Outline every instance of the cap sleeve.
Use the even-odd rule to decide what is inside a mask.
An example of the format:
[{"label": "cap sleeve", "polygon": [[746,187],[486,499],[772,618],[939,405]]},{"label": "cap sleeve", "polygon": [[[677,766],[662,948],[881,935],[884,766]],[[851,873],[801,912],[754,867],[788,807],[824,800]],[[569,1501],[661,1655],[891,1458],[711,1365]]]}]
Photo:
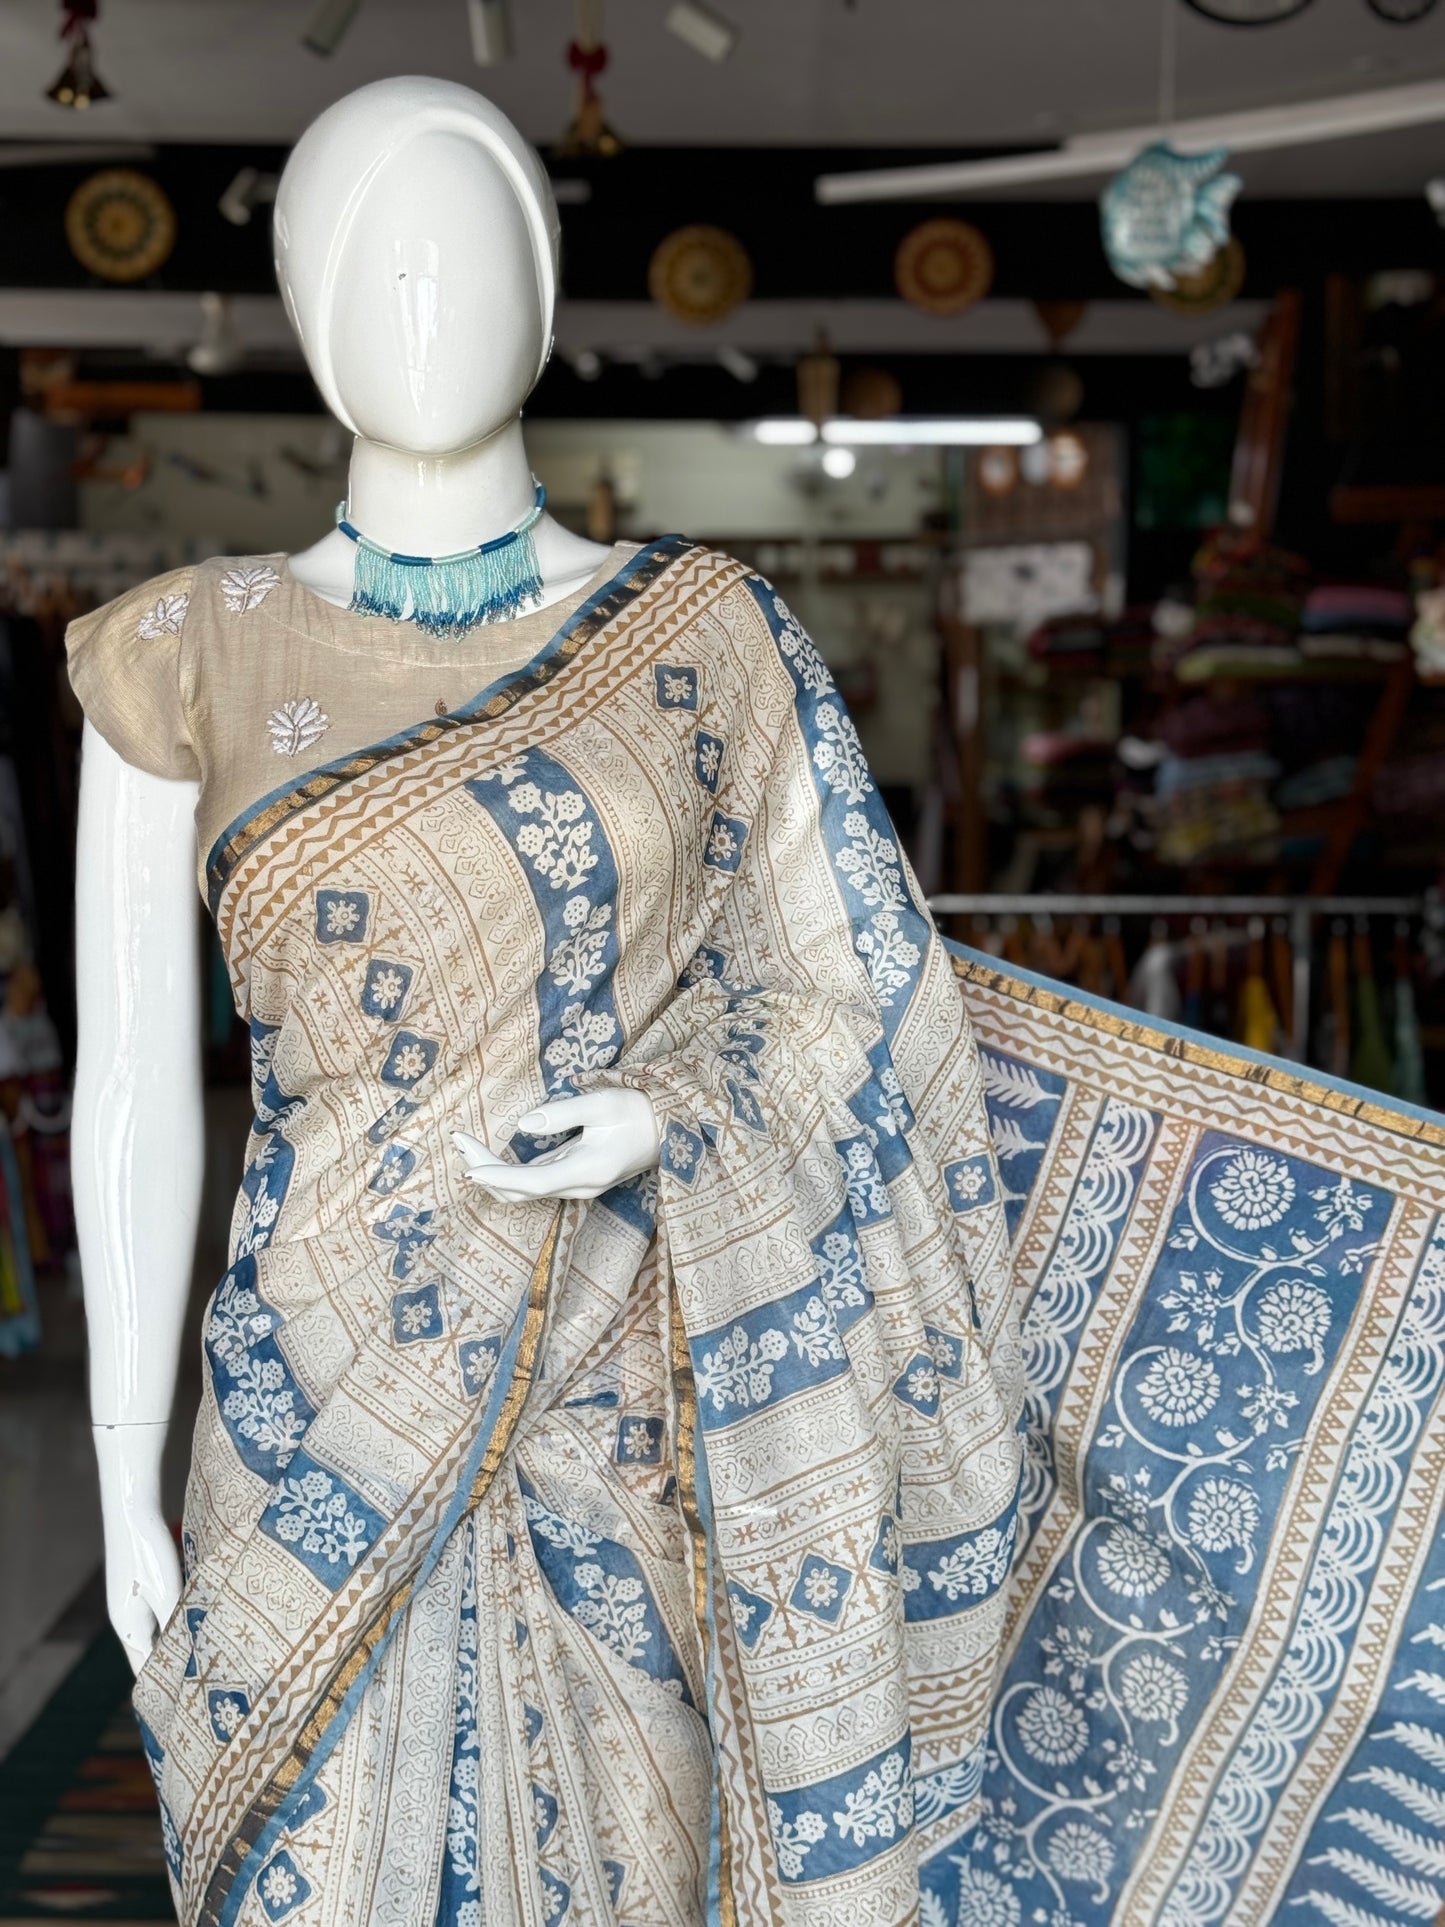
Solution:
[{"label": "cap sleeve", "polygon": [[200,768],[188,725],[184,695],[183,636],[194,570],[185,567],[154,578],[68,625],[66,640],[69,680],[88,720],[127,763],[166,778],[199,780]]}]

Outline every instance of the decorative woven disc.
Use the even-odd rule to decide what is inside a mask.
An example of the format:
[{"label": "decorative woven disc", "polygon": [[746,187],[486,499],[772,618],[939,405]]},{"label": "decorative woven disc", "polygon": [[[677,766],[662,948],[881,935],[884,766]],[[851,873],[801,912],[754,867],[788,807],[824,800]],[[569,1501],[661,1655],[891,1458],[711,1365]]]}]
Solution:
[{"label": "decorative woven disc", "polygon": [[1150,288],[1150,295],[1157,302],[1178,313],[1192,315],[1208,313],[1226,304],[1238,295],[1244,283],[1246,265],[1244,251],[1238,239],[1232,237],[1202,268],[1178,275],[1173,289]]},{"label": "decorative woven disc", "polygon": [[157,270],[171,254],[177,233],[173,207],[162,189],[150,178],[132,169],[110,169],[93,174],[74,191],[65,213],[66,236],[74,256],[89,271],[111,282],[139,281]]},{"label": "decorative woven disc", "polygon": [[674,231],[657,246],[649,268],[649,291],[653,299],[674,319],[703,326],[720,320],[750,295],[753,281],[752,263],[741,243],[729,232],[709,225],[690,225]]},{"label": "decorative woven disc", "polygon": [[927,313],[946,316],[962,313],[986,295],[994,279],[994,257],[985,236],[972,225],[949,217],[925,221],[910,231],[899,244],[894,263],[895,284],[900,297]]}]

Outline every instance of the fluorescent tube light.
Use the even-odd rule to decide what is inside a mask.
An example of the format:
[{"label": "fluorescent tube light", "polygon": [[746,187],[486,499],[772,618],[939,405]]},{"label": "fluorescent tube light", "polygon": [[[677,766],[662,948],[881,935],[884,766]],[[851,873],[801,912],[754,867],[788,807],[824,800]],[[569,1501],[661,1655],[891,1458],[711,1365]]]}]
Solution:
[{"label": "fluorescent tube light", "polygon": [[898,447],[921,446],[1026,446],[1042,440],[1042,430],[1038,421],[1021,417],[895,418],[875,419],[832,418],[823,425],[822,438],[829,444],[847,446],[880,445]]},{"label": "fluorescent tube light", "polygon": [[664,23],[668,30],[704,57],[714,62],[724,61],[732,52],[739,34],[732,23],[699,0],[677,0],[666,16]]},{"label": "fluorescent tube light", "polygon": [[773,446],[802,446],[811,444],[818,439],[818,430],[813,422],[799,416],[761,419],[752,424],[751,433],[753,438],[760,443]]}]

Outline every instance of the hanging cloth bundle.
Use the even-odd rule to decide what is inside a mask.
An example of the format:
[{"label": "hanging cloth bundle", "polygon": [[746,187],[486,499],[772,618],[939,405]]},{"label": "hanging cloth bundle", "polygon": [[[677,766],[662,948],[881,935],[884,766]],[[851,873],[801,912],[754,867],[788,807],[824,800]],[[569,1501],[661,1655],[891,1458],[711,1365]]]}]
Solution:
[{"label": "hanging cloth bundle", "polygon": [[337,527],[357,545],[357,555],[351,608],[362,613],[380,615],[395,621],[408,618],[436,637],[459,636],[481,623],[510,619],[541,596],[542,581],[531,533],[545,506],[545,489],[536,483],[534,505],[512,530],[473,549],[436,558],[387,551],[360,533],[346,517],[346,504],[337,505]]}]

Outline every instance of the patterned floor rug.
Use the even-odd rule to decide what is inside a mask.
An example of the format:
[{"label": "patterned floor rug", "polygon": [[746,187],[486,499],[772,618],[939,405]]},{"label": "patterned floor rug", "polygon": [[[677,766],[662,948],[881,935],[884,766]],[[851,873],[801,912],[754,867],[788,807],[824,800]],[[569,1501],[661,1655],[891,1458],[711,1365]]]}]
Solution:
[{"label": "patterned floor rug", "polygon": [[30,1728],[0,1764],[0,1927],[30,1927],[63,1919],[105,1921],[112,1927],[140,1927],[174,1920],[165,1873],[158,1813],[152,1784],[129,1703],[130,1671],[118,1642],[108,1628],[97,1635]]}]

